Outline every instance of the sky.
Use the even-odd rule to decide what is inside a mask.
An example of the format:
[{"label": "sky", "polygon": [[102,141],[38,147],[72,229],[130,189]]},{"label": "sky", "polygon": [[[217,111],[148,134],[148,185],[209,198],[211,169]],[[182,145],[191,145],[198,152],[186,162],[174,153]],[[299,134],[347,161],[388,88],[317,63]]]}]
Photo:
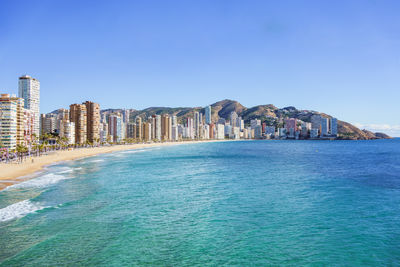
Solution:
[{"label": "sky", "polygon": [[400,1],[376,0],[345,0],[325,1],[315,0],[255,1],[251,0],[145,1],[128,1],[0,0],[0,93],[17,93],[19,75],[28,74],[41,81],[41,112],[45,113],[89,100],[100,103],[101,108],[129,108],[140,109],[157,106],[205,106],[224,99],[233,99],[248,107],[264,104],[273,104],[278,107],[294,106],[298,108],[320,111],[373,131],[384,131],[395,136],[400,135]]}]

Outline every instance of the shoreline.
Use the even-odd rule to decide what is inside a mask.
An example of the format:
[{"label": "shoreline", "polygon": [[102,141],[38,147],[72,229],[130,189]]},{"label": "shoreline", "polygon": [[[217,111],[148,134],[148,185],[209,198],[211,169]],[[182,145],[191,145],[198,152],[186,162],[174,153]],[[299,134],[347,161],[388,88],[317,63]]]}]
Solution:
[{"label": "shoreline", "polygon": [[157,147],[199,143],[218,142],[225,140],[205,140],[203,141],[193,141],[171,142],[158,143],[140,144],[121,145],[87,148],[83,148],[71,150],[66,150],[50,152],[50,153],[39,157],[29,158],[22,163],[0,164],[0,191],[11,185],[35,178],[41,171],[44,171],[47,166],[60,163],[67,161],[96,156],[97,155],[111,153],[120,151],[140,149],[143,148]]}]

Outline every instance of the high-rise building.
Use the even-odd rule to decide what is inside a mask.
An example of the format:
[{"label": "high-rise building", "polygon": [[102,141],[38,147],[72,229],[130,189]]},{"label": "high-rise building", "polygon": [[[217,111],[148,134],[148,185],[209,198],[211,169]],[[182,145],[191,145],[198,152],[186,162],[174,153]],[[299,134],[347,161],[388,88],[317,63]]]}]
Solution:
[{"label": "high-rise building", "polygon": [[312,115],[311,118],[311,129],[318,129],[319,132],[321,125],[321,120],[323,118],[319,115]]},{"label": "high-rise building", "polygon": [[128,123],[127,126],[127,138],[137,139],[136,138],[136,127],[135,123]]},{"label": "high-rise building", "polygon": [[263,138],[262,137],[262,126],[260,125],[256,125],[254,129],[254,138],[259,139]]},{"label": "high-rise building", "polygon": [[0,146],[5,147],[9,149],[15,149],[17,142],[17,101],[13,99],[9,94],[1,94],[0,99]]},{"label": "high-rise building", "polygon": [[70,122],[74,122],[75,126],[75,142],[79,144],[84,144],[87,140],[87,114],[86,105],[82,104],[74,104],[70,105]]},{"label": "high-rise building", "polygon": [[288,133],[289,131],[290,133],[290,129],[294,129],[292,130],[295,131],[297,130],[297,119],[293,118],[289,118],[285,120],[285,125]]},{"label": "high-rise building", "polygon": [[186,132],[185,137],[189,139],[193,139],[194,138],[193,119],[194,118],[187,118],[186,125]]},{"label": "high-rise building", "polygon": [[238,117],[237,113],[234,111],[232,111],[230,115],[230,123],[232,127],[236,127],[236,125]]},{"label": "high-rise building", "polygon": [[143,138],[143,131],[142,118],[140,117],[136,117],[136,140],[137,138],[140,142]]},{"label": "high-rise building", "polygon": [[225,138],[225,126],[222,124],[217,124],[216,127],[216,134],[215,138],[217,139],[221,139],[220,140]]},{"label": "high-rise building", "polygon": [[321,137],[328,136],[329,126],[329,119],[327,118],[321,118],[321,130],[320,135]]},{"label": "high-rise building", "polygon": [[143,125],[143,139],[146,141],[151,141],[151,132],[152,126],[151,128],[151,123],[147,122],[144,122]]},{"label": "high-rise building", "polygon": [[261,127],[261,120],[255,119],[253,120],[251,120],[250,123],[251,129],[255,129],[257,125],[260,125]]},{"label": "high-rise building", "polygon": [[196,139],[199,139],[200,137],[200,119],[199,112],[195,111],[194,114],[194,134]]},{"label": "high-rise building", "polygon": [[170,139],[170,118],[168,114],[163,114],[161,117],[161,132],[162,140],[167,141],[171,140]]},{"label": "high-rise building", "polygon": [[124,109],[122,115],[123,113],[123,121],[125,124],[130,122],[130,110],[126,109]]},{"label": "high-rise building", "polygon": [[209,123],[209,138],[211,139],[215,139],[215,124],[211,123],[210,125]]},{"label": "high-rise building", "polygon": [[211,106],[207,106],[206,108],[205,106],[205,123],[207,124],[211,124],[211,115],[212,117],[211,110]]},{"label": "high-rise building", "polygon": [[120,142],[122,139],[122,116],[118,113],[116,114],[110,114],[109,119],[108,125],[109,129],[109,134],[112,135],[112,141],[115,142]]},{"label": "high-rise building", "polygon": [[162,125],[161,121],[161,117],[160,115],[156,115],[155,118],[155,124],[156,122],[155,129],[155,138],[159,141],[161,141],[162,138],[161,133],[161,127],[162,129],[161,125]]},{"label": "high-rise building", "polygon": [[40,83],[38,80],[27,75],[19,77],[19,97],[24,99],[24,108],[34,111],[34,132],[38,137],[40,133]]},{"label": "high-rise building", "polygon": [[28,147],[29,146],[36,140],[33,139],[34,127],[34,112],[30,110],[26,109],[24,109],[24,118],[23,122],[24,130],[24,145]]},{"label": "high-rise building", "polygon": [[61,123],[62,123],[62,126],[60,130],[60,135],[61,137],[65,137],[67,139],[67,143],[70,144],[74,144],[75,142],[75,123],[73,122],[71,122],[67,119],[63,119]]},{"label": "high-rise building", "polygon": [[338,133],[337,120],[336,118],[331,118],[330,121],[330,134],[333,136],[337,136]]},{"label": "high-rise building", "polygon": [[87,113],[87,139],[89,142],[94,143],[98,141],[100,137],[99,135],[100,131],[100,104],[89,101],[87,101],[83,104],[85,104]]},{"label": "high-rise building", "polygon": [[41,114],[40,121],[41,127],[40,125],[41,133],[42,134],[51,133],[55,133],[57,129],[57,115],[53,113],[50,113],[46,114]]}]

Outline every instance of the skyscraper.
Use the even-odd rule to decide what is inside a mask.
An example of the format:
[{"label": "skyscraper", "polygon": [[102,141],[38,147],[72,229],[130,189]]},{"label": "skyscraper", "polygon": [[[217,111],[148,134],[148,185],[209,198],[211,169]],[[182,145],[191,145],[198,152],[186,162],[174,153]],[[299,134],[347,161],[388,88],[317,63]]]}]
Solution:
[{"label": "skyscraper", "polygon": [[116,114],[111,114],[109,117],[109,121],[108,126],[109,124],[109,130],[110,136],[111,134],[113,138],[113,142],[120,142],[122,139],[122,116],[118,113]]},{"label": "skyscraper", "polygon": [[143,125],[143,139],[146,141],[151,141],[151,132],[152,128],[151,123],[147,122],[144,122]]},{"label": "skyscraper", "polygon": [[211,124],[211,106],[207,106],[206,108],[205,106],[205,123],[207,124]]},{"label": "skyscraper", "polygon": [[155,126],[155,138],[159,141],[161,141],[161,117],[160,115],[156,115],[155,120],[156,125]]},{"label": "skyscraper", "polygon": [[165,141],[169,141],[170,139],[170,118],[168,114],[163,114],[161,118],[161,131],[162,139]]},{"label": "skyscraper", "polygon": [[142,127],[143,127],[142,123],[142,119],[141,117],[137,117],[136,120],[136,137],[140,142],[143,138],[143,131]]},{"label": "skyscraper", "polygon": [[194,134],[196,139],[199,139],[200,137],[200,119],[199,112],[195,111],[194,114]]},{"label": "skyscraper", "polygon": [[40,83],[38,80],[27,75],[19,77],[19,97],[24,99],[24,108],[27,109],[32,110],[34,114],[34,132],[38,137],[40,133]]},{"label": "skyscraper", "polygon": [[323,137],[328,135],[329,123],[329,119],[327,118],[323,118],[322,116],[321,121],[321,130],[320,137]]},{"label": "skyscraper", "polygon": [[330,121],[330,134],[334,136],[337,136],[338,132],[337,125],[337,119],[335,118],[331,118]]},{"label": "skyscraper", "polygon": [[0,97],[0,145],[7,148],[12,149],[16,148],[17,142],[17,101],[12,99],[9,94],[2,94]]},{"label": "skyscraper", "polygon": [[98,141],[100,137],[99,135],[100,129],[99,130],[100,122],[100,107],[98,103],[94,103],[89,101],[87,101],[83,104],[85,104],[87,112],[87,138],[89,142],[94,143]]},{"label": "skyscraper", "polygon": [[235,127],[236,125],[236,121],[238,118],[238,116],[236,112],[234,111],[232,111],[230,115],[230,123],[232,127]]},{"label": "skyscraper", "polygon": [[87,113],[86,106],[83,104],[74,104],[70,105],[70,122],[74,122],[75,126],[75,142],[81,144],[85,143],[87,140]]}]

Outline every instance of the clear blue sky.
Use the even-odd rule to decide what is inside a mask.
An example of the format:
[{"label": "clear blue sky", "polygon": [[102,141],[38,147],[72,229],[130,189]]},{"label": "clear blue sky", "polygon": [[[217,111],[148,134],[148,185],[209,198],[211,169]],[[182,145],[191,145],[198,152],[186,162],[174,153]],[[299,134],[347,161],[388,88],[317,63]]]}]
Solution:
[{"label": "clear blue sky", "polygon": [[279,107],[292,105],[302,109],[318,110],[350,122],[377,128],[382,127],[400,131],[400,1],[375,0],[311,1],[233,1],[206,0],[192,1],[35,1],[1,0],[0,5],[0,92],[16,93],[18,76],[27,73],[41,80],[41,111],[46,112],[87,100],[99,102],[102,108],[131,108],[140,109],[151,106],[204,106],[226,98],[237,100],[246,106],[272,103]]}]

